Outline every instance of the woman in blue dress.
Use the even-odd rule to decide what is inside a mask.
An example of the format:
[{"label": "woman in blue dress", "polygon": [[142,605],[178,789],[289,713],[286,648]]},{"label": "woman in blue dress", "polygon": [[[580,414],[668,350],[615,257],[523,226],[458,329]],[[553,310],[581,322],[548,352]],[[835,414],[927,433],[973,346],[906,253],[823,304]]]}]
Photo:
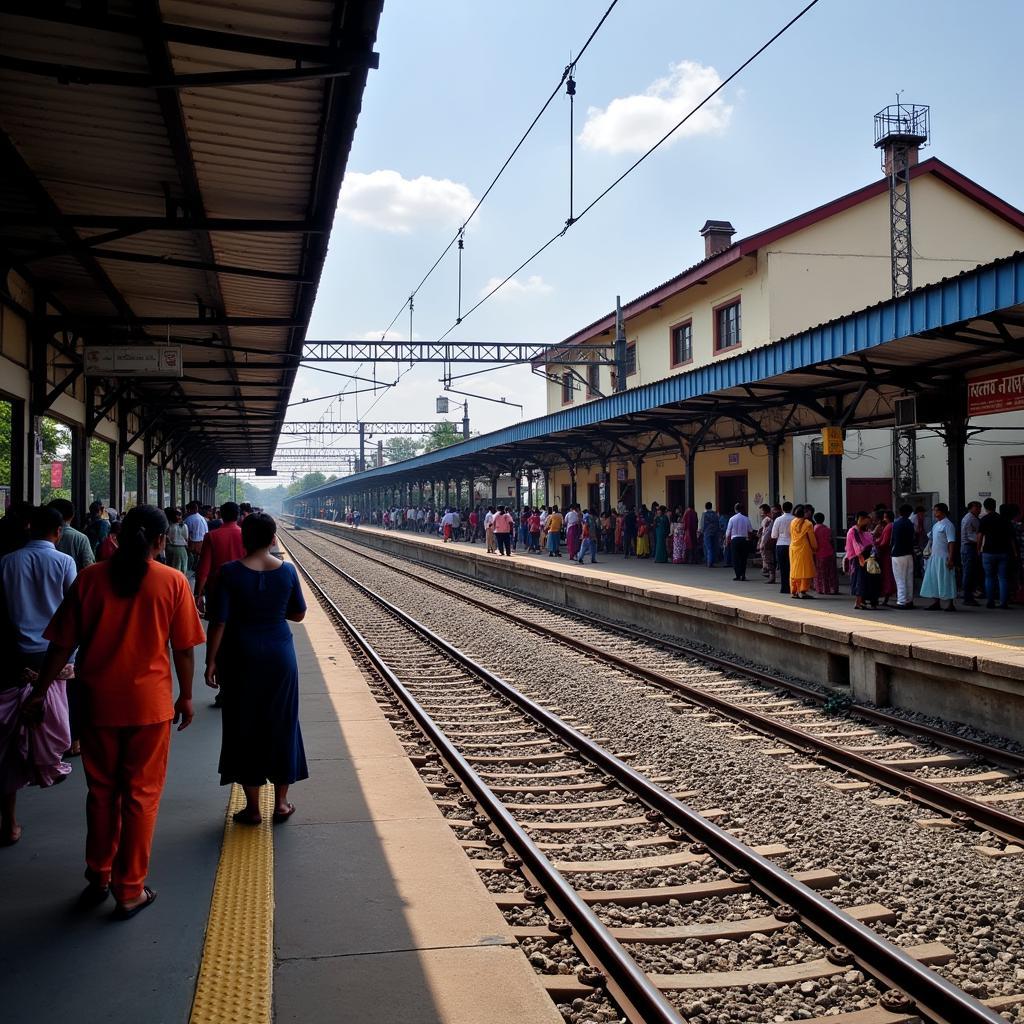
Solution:
[{"label": "woman in blue dress", "polygon": [[238,782],[245,792],[246,806],[233,816],[241,824],[259,825],[262,821],[259,803],[260,788],[269,781],[275,788],[274,822],[288,819],[296,808],[286,800],[290,784],[309,777],[298,718],[298,671],[292,636],[287,621],[302,622],[306,607],[295,567],[269,554],[276,535],[276,522],[267,514],[248,515],[241,526],[245,558],[225,564],[220,570],[216,604],[210,611],[205,678],[208,686],[222,689],[222,744],[219,767],[222,785]]}]

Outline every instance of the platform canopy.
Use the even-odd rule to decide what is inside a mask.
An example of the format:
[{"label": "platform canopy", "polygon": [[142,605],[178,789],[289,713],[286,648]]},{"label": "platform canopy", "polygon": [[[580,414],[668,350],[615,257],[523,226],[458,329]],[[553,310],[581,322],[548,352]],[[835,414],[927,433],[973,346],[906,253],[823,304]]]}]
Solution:
[{"label": "platform canopy", "polygon": [[81,375],[84,346],[182,345],[180,379],[120,378],[103,382],[100,402],[124,399],[171,442],[202,452],[219,467],[270,465],[286,410],[327,249],[334,212],[368,73],[378,63],[373,48],[383,0],[292,0],[279,4],[238,0],[148,0],[69,4],[34,1],[0,4],[0,283],[12,267],[50,299],[48,308],[26,311],[33,315],[34,344],[55,345],[63,354],[55,368],[55,386]]},{"label": "platform canopy", "polygon": [[816,432],[823,426],[863,427],[896,425],[896,399],[915,397],[919,422],[954,428],[960,438],[968,417],[967,378],[1024,359],[1024,252],[1016,254],[821,325],[680,374],[496,431],[415,458],[350,476],[298,495],[295,500],[362,491],[413,481],[429,481],[568,464],[605,466],[609,463],[672,450],[687,456],[701,448],[781,443],[787,435]]}]

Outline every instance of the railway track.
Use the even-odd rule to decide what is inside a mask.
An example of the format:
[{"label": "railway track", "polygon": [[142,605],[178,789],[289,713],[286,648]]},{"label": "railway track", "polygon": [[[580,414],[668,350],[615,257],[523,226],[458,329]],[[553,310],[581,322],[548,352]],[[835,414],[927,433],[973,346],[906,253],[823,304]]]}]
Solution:
[{"label": "railway track", "polygon": [[[292,556],[316,593],[383,682],[381,697],[392,705],[390,716],[439,804],[549,990],[569,1019],[590,1020],[681,1021],[680,1010],[722,993],[758,993],[759,1014],[723,1020],[800,1019],[843,1024],[898,1024],[920,1020],[964,1024],[1002,1020],[995,1010],[1018,1003],[1015,997],[979,1002],[925,966],[949,960],[953,952],[935,941],[900,950],[869,926],[895,916],[886,907],[871,903],[840,910],[820,894],[840,881],[828,867],[792,874],[776,863],[788,853],[783,843],[753,849],[684,803],[685,794],[647,777],[624,750],[617,756],[550,708],[543,707],[392,604],[294,534],[288,535]],[[698,970],[658,971],[650,964],[698,947]],[[640,908],[650,922],[612,928],[601,921],[623,907]],[[644,888],[636,884],[637,875],[651,868],[667,869],[666,884]],[[831,1013],[816,1017],[822,985],[829,985]],[[779,1008],[800,1005],[800,1017],[778,1016]]]},{"label": "railway track", "polygon": [[[820,714],[831,698],[817,690],[702,650],[589,614],[584,617],[559,606],[454,572],[432,566],[396,556],[382,556],[322,532],[315,533],[332,544],[492,613],[495,602],[475,596],[472,590],[495,594],[524,608],[503,604],[500,612],[514,623],[636,676],[687,701],[668,708],[686,714],[711,712],[744,727],[741,742],[766,738],[786,745],[770,749],[773,757],[805,756],[810,766],[828,766],[844,774],[844,781],[835,784],[842,792],[881,786],[895,795],[881,800],[911,800],[941,817],[922,819],[921,824],[932,827],[976,825],[992,836],[978,847],[988,857],[1017,853],[1024,844],[1024,817],[1003,808],[1024,804],[1024,755],[876,709],[856,706],[842,707],[842,716]],[[538,621],[535,610],[544,610],[545,622]],[[850,721],[863,721],[864,728],[850,727]]]}]

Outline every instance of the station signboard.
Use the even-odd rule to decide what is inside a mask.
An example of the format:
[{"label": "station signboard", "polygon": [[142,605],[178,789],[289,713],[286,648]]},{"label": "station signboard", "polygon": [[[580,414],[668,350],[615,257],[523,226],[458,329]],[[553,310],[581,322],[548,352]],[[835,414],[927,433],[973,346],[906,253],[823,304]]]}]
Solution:
[{"label": "station signboard", "polygon": [[967,380],[967,410],[968,416],[982,415],[1024,409],[1024,368],[1017,368]]},{"label": "station signboard", "polygon": [[183,374],[181,347],[172,345],[126,345],[122,346],[87,346],[84,352],[84,371],[87,376],[116,377],[151,377],[180,378]]},{"label": "station signboard", "polygon": [[840,456],[844,454],[844,444],[842,427],[834,426],[826,426],[822,428],[822,454],[826,456]]}]

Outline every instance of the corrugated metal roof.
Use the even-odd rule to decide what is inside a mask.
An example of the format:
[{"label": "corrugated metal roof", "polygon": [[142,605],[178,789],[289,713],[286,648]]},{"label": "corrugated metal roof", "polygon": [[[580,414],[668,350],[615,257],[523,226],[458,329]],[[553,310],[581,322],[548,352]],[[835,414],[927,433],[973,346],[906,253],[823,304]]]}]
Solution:
[{"label": "corrugated metal roof", "polygon": [[[728,395],[746,395],[745,386],[773,383],[792,388],[809,383],[820,389],[822,402],[830,391],[838,394],[842,389],[801,371],[836,363],[861,354],[886,365],[939,367],[957,357],[966,369],[1001,357],[956,340],[920,337],[1024,305],[1024,251],[949,278],[763,346],[658,381],[492,432],[403,462],[367,471],[302,493],[297,499],[362,487],[419,473],[465,457],[495,455],[515,446],[566,435],[571,431],[629,422],[630,417],[668,409],[674,414],[687,414],[687,403]],[[650,432],[651,427],[641,420],[635,432]],[[758,399],[746,398],[751,410],[757,409]],[[847,392],[857,387],[854,381],[843,386]],[[693,420],[697,413],[691,408],[687,415]],[[1024,326],[1013,329],[1024,335]]]},{"label": "corrugated metal roof", "polygon": [[[193,325],[146,329],[147,340],[205,341],[185,348],[185,362],[219,364],[186,370],[186,376],[211,383],[182,383],[186,397],[218,394],[240,414],[234,425],[210,435],[222,466],[270,463],[287,402],[327,245],[334,208],[372,54],[383,0],[161,0],[156,24],[128,0],[102,5],[9,4],[0,12],[0,127],[13,145],[29,178],[0,174],[0,214],[16,268],[30,253],[15,240],[26,239],[48,251],[27,265],[32,278],[50,291],[67,316],[117,316],[125,329],[131,316],[196,318],[200,307],[226,317],[266,317],[296,321],[295,327]],[[30,190],[40,184],[61,216],[131,217],[164,218],[169,206],[208,218],[305,222],[315,231],[142,230],[92,247],[92,256],[112,287],[101,287],[95,267],[62,246],[57,223],[41,214]],[[354,61],[348,76],[175,88],[173,104],[166,89],[113,80],[108,73],[163,76],[292,69],[345,59]],[[131,261],[139,257],[288,273],[296,280],[269,280],[200,268]],[[148,402],[165,399],[170,388],[154,383],[137,385]],[[168,413],[164,422],[197,419],[202,413],[181,407]],[[80,240],[105,235],[107,224],[74,228]],[[103,83],[81,84],[78,67]],[[98,331],[105,341],[116,336],[118,325]],[[217,389],[212,382],[228,380],[237,386]],[[231,346],[253,351],[230,356]]]}]

